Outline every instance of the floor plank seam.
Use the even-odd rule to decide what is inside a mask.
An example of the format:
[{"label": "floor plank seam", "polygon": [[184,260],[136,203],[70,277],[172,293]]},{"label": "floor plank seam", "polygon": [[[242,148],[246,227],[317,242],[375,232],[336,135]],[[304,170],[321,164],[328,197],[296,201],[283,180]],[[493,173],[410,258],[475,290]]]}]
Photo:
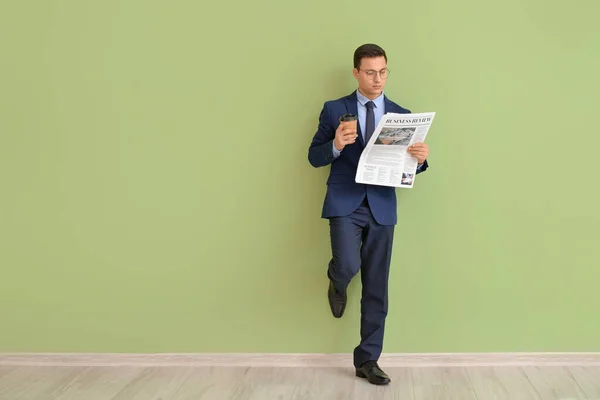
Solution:
[{"label": "floor plank seam", "polygon": [[410,369],[408,369],[408,372],[410,376],[411,383],[412,399],[415,400],[416,400],[415,393],[415,387],[413,371]]},{"label": "floor plank seam", "polygon": [[565,367],[566,370],[578,387],[582,394],[583,393],[585,397],[586,395],[586,399],[589,399],[587,394],[581,385],[581,384],[577,378],[573,373],[570,367]]},{"label": "floor plank seam", "polygon": [[473,383],[471,373],[470,373],[468,368],[464,368],[465,372],[469,381],[470,386],[473,393],[476,399],[477,400],[481,400],[479,399],[479,395],[477,392]]},{"label": "floor plank seam", "polygon": [[519,369],[521,372],[525,377],[533,389],[534,389],[537,396],[539,400],[543,400],[541,394],[537,388],[533,383],[533,382],[523,367],[519,367]]}]

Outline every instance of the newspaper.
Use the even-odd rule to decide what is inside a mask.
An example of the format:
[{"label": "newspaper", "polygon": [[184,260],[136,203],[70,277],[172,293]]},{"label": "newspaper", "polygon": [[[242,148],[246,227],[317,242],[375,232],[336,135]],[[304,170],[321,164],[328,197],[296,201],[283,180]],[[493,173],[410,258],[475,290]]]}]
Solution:
[{"label": "newspaper", "polygon": [[407,149],[411,145],[419,142],[423,143],[435,116],[435,111],[426,113],[404,114],[387,113],[381,119],[360,157],[355,180],[358,183],[405,188],[412,188],[414,183],[418,161],[408,153]]}]

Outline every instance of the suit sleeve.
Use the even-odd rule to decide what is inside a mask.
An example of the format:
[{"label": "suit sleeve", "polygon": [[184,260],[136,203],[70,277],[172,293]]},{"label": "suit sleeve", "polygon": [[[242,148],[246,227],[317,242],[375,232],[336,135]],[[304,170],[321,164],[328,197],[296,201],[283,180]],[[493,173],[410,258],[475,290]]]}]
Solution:
[{"label": "suit sleeve", "polygon": [[318,128],[313,138],[308,151],[308,160],[313,167],[320,167],[328,165],[334,161],[339,154],[339,152],[334,153],[334,146],[333,142],[335,137],[335,129],[337,128],[332,125],[332,119],[327,101],[323,107],[320,114]]}]

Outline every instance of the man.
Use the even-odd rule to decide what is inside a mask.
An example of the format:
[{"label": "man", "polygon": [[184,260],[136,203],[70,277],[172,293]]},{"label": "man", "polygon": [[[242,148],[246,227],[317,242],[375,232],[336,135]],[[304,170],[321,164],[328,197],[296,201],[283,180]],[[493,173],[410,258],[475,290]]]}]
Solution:
[{"label": "man", "polygon": [[[374,384],[388,384],[391,378],[378,367],[378,360],[382,351],[385,321],[388,310],[388,279],[394,231],[397,220],[396,188],[372,185],[356,184],[355,177],[360,155],[382,116],[386,113],[410,113],[410,111],[389,100],[383,92],[389,73],[386,52],[375,44],[365,44],[355,50],[353,74],[358,83],[358,89],[349,95],[336,100],[325,102],[320,114],[318,128],[309,147],[308,158],[311,165],[315,167],[331,166],[321,217],[329,220],[332,257],[328,265],[327,274],[329,279],[328,298],[332,313],[337,319],[343,315],[347,299],[346,290],[350,282],[360,269],[362,285],[360,343],[354,350],[353,356],[356,375]],[[427,170],[428,145],[417,143],[409,148],[409,153],[418,160],[417,174]],[[348,124],[339,122],[339,116],[350,113],[358,116],[357,130],[352,130]]]}]

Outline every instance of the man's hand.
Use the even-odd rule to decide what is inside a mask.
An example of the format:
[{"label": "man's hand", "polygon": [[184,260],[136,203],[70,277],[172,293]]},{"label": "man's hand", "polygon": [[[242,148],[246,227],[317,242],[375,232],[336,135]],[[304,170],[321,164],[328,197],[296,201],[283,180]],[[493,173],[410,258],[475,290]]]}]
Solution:
[{"label": "man's hand", "polygon": [[421,164],[425,161],[428,155],[429,149],[428,150],[428,145],[423,143],[416,143],[414,144],[408,148],[408,153],[417,159],[418,163]]},{"label": "man's hand", "polygon": [[335,134],[334,144],[337,150],[341,151],[346,145],[354,143],[357,137],[358,137],[356,129],[356,120],[354,123],[350,122],[342,122],[338,127]]}]

